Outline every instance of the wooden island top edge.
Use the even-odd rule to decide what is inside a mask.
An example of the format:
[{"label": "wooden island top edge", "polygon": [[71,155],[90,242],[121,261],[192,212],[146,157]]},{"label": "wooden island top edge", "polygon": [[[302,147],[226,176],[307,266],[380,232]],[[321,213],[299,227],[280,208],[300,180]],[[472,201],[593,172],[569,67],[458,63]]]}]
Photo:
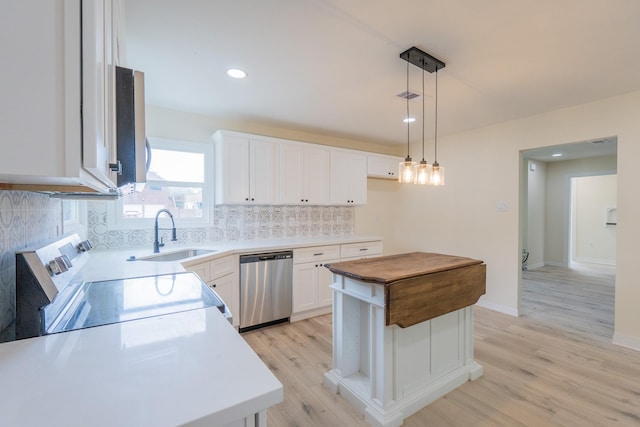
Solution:
[{"label": "wooden island top edge", "polygon": [[395,282],[421,276],[484,263],[483,261],[466,257],[424,252],[407,253],[357,260],[324,264],[332,273],[341,275],[365,282],[389,285]]}]

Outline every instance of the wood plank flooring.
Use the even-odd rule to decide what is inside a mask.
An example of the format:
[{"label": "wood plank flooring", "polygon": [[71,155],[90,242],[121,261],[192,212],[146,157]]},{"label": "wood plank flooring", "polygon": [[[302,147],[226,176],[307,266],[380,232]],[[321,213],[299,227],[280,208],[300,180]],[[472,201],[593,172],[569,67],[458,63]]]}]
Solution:
[{"label": "wood plank flooring", "polygon": [[614,303],[615,271],[613,267],[599,266],[578,265],[571,269],[547,266],[533,270],[523,272],[522,283],[522,297],[521,310],[523,315],[547,324],[551,324],[569,333],[580,333],[598,341],[610,343],[612,339],[614,330]]},{"label": "wood plank flooring", "polygon": [[[523,317],[516,318],[481,308],[475,309],[475,358],[484,368],[484,376],[473,382],[469,382],[406,419],[405,426],[639,426],[640,422],[640,352],[610,344],[612,329],[612,309],[606,308],[612,298],[612,283],[612,274],[594,275],[547,268],[523,273]],[[340,396],[332,394],[322,385],[323,375],[331,367],[331,315],[326,315],[302,321],[249,332],[242,335],[285,386],[285,401],[268,411],[268,422],[271,427],[288,426],[368,426],[362,415]],[[584,291],[582,296],[569,300],[562,291],[568,291],[567,282]]]}]

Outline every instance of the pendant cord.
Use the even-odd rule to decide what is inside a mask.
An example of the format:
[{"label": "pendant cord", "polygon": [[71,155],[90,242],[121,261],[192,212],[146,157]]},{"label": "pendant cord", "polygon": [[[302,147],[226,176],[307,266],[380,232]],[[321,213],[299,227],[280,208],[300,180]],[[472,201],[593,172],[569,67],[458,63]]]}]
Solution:
[{"label": "pendant cord", "polygon": [[409,129],[410,122],[409,119],[409,63],[407,60],[407,79],[406,84],[407,82],[406,97],[406,109],[407,131],[407,158],[410,158],[410,147],[409,140],[410,142]]},{"label": "pendant cord", "polygon": [[424,69],[423,67],[422,76],[422,160],[424,163],[425,159],[425,146],[424,141],[425,143],[425,104],[424,75]]},{"label": "pendant cord", "polygon": [[434,161],[437,165],[437,134],[438,112],[438,69],[436,65],[435,78],[435,112],[434,135],[434,146],[435,144],[434,153]]}]

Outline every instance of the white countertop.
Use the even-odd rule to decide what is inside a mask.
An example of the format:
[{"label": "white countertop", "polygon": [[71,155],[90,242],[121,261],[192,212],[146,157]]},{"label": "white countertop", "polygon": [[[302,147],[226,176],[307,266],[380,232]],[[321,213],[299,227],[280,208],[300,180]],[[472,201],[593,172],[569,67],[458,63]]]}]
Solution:
[{"label": "white countertop", "polygon": [[174,426],[198,421],[211,426],[223,425],[279,403],[283,398],[283,387],[242,338],[215,307],[5,343],[0,346],[0,426]]},{"label": "white countertop", "polygon": [[[199,244],[190,244],[167,242],[166,246],[160,249],[160,254],[173,252],[184,248],[205,249],[211,249],[216,251],[210,254],[202,255],[177,262],[156,262],[139,260],[141,258],[153,255],[153,247],[111,250],[92,250],[90,259],[87,265],[75,276],[75,280],[94,281],[115,279],[127,277],[136,277],[184,271],[180,263],[187,263],[194,264],[201,261],[212,260],[224,256],[235,254],[257,253],[293,249],[312,246],[333,245],[364,242],[382,240],[382,237],[361,235],[347,236],[270,239],[239,241],[210,242]],[[130,257],[137,257],[138,261],[125,261]]]},{"label": "white countertop", "polygon": [[[216,307],[207,308],[33,338],[0,344],[0,425],[39,426],[45,425],[84,426],[172,426],[185,424],[219,426],[261,411],[283,401],[283,387]],[[181,272],[184,260],[168,262],[126,261],[130,256],[141,257],[152,255],[152,248],[108,251],[92,251],[87,263],[72,280],[95,281]],[[382,240],[373,236],[339,236],[290,239],[207,243],[200,245],[167,244],[160,253],[167,253],[187,247],[214,249],[215,253],[191,258],[187,262],[204,261],[233,254],[253,253],[304,247]]]}]

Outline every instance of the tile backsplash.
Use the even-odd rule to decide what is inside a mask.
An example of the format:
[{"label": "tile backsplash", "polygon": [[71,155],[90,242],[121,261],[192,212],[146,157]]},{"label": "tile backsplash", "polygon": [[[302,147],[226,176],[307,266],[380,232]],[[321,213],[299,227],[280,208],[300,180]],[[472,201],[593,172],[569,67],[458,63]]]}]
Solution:
[{"label": "tile backsplash", "polygon": [[[355,229],[354,207],[348,206],[277,206],[255,205],[216,205],[213,214],[213,224],[209,227],[192,228],[178,227],[178,241],[188,244],[196,244],[208,241],[227,241],[316,236],[340,236],[353,234]],[[110,229],[107,224],[109,212],[108,204],[112,202],[94,201],[88,203],[88,237],[95,248],[110,249],[149,246],[153,244],[153,229]],[[166,241],[169,232],[164,231]]]},{"label": "tile backsplash", "polygon": [[15,252],[28,246],[39,243],[48,241],[56,237],[62,228],[62,208],[60,199],[50,199],[48,195],[30,192],[16,191],[0,191],[0,342],[14,339],[15,299]]},{"label": "tile backsplash", "polygon": [[[354,207],[346,206],[277,206],[219,205],[214,208],[212,225],[208,227],[192,228],[178,227],[178,239],[181,243],[196,244],[212,241],[227,241],[269,239],[316,236],[341,236],[353,234],[355,229]],[[14,339],[15,300],[15,252],[28,246],[52,240],[62,233],[63,226],[61,201],[39,193],[16,191],[0,191],[0,343]],[[153,246],[153,229],[140,229],[118,230],[108,226],[109,205],[107,201],[89,201],[87,205],[87,236],[96,248],[111,249]],[[165,241],[170,237],[165,233]]]}]

